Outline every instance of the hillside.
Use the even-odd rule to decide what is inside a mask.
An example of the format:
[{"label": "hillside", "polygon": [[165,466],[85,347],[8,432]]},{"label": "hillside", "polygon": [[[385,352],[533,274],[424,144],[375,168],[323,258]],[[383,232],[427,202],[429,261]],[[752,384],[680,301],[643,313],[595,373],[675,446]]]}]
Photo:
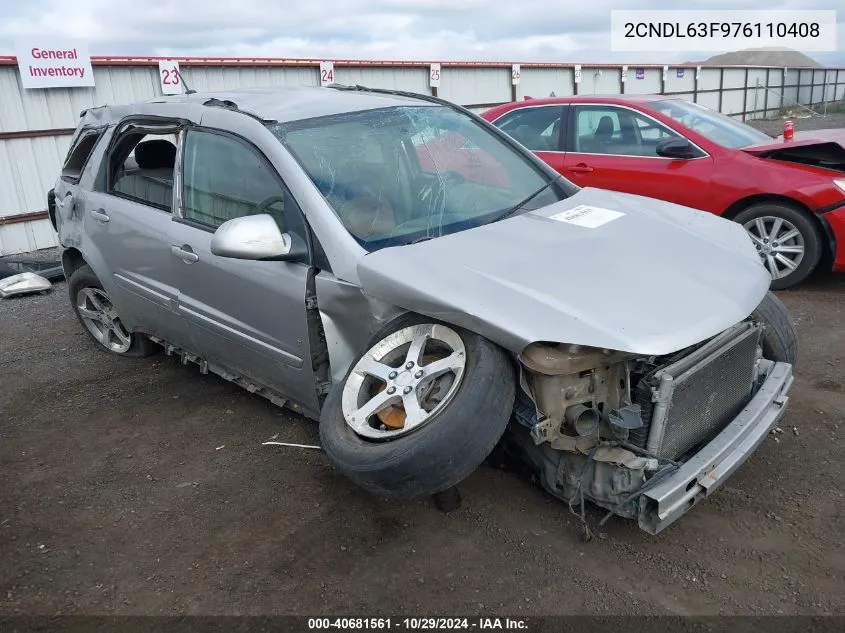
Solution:
[{"label": "hillside", "polygon": [[705,60],[697,62],[687,62],[691,64],[714,65],[724,66],[729,65],[754,66],[795,67],[822,67],[819,63],[803,53],[789,48],[767,47],[768,48],[747,49],[715,55]]}]

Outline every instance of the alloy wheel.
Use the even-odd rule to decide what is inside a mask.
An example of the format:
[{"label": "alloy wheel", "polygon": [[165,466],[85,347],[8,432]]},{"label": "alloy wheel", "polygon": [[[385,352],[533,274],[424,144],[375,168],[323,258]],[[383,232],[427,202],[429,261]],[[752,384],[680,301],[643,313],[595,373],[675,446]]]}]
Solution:
[{"label": "alloy wheel", "polygon": [[342,411],[346,422],[359,436],[379,440],[389,440],[409,433],[428,423],[444,408],[459,389],[466,365],[466,349],[458,333],[446,326],[438,324],[426,324],[407,327],[385,337],[364,354],[353,367],[344,385],[342,396]]},{"label": "alloy wheel", "polygon": [[87,287],[79,290],[76,299],[76,307],[83,323],[95,339],[108,349],[119,354],[125,353],[130,349],[132,342],[132,336],[123,325],[108,295],[101,288]]},{"label": "alloy wheel", "polygon": [[804,257],[806,249],[804,237],[794,224],[783,218],[772,216],[761,216],[748,221],[743,226],[754,243],[760,257],[773,279],[779,279],[788,275],[797,269]]}]

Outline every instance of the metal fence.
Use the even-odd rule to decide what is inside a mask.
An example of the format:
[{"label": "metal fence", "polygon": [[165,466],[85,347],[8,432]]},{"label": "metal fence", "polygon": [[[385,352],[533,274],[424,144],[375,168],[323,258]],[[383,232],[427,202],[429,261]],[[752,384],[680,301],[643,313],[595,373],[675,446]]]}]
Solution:
[{"label": "metal fence", "polygon": [[[521,63],[519,83],[514,85],[510,63],[466,62],[441,62],[439,87],[431,87],[429,63],[421,62],[344,61],[334,61],[335,82],[434,94],[477,111],[527,97],[566,96],[580,94],[668,94],[688,99],[744,120],[775,115],[794,104],[809,106],[845,99],[845,69],[632,65]],[[53,185],[81,110],[88,107],[149,99],[161,94],[157,58],[92,57],[95,87],[23,90],[14,57],[0,57],[0,255],[56,246],[56,237],[46,217],[46,191]],[[189,88],[199,91],[257,86],[320,85],[319,60],[179,58],[181,73]]]}]

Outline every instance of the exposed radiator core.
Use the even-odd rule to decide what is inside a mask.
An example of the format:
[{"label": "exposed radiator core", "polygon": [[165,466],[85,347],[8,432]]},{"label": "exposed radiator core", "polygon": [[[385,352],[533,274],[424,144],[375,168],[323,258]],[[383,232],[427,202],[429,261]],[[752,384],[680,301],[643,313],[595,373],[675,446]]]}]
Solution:
[{"label": "exposed radiator core", "polygon": [[654,372],[640,382],[636,390],[636,400],[643,408],[643,417],[647,425],[633,434],[631,440],[660,457],[676,460],[712,439],[741,411],[751,398],[763,326],[752,323],[742,323],[721,334],[683,358]]}]

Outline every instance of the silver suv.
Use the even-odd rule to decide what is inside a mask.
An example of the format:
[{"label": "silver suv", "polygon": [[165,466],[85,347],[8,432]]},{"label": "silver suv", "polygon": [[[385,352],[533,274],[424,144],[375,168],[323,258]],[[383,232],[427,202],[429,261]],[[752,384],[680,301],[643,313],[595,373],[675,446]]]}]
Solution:
[{"label": "silver suv", "polygon": [[145,356],[161,348],[319,422],[322,445],[333,465],[368,491],[395,496],[429,495],[449,490],[482,463],[496,446],[533,466],[546,490],[570,503],[589,500],[655,534],[721,485],[764,439],[784,411],[796,353],[795,333],[783,305],[768,291],[770,279],[742,227],[714,216],[643,197],[575,187],[502,132],[462,108],[430,96],[335,85],[328,88],[279,88],[161,98],[133,105],[92,108],[84,111],[59,179],[49,196],[51,216],[59,234],[72,305],[83,326],[101,348],[124,356]]}]

